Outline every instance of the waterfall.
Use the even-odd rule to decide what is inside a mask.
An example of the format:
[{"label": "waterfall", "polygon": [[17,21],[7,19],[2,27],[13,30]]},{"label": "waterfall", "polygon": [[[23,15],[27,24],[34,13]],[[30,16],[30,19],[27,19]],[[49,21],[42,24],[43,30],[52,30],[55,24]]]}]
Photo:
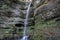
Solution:
[{"label": "waterfall", "polygon": [[30,7],[32,0],[30,0],[30,3],[29,3],[26,15],[26,18],[24,24],[24,29],[23,36],[22,40],[28,40],[27,31],[28,20],[29,16]]}]

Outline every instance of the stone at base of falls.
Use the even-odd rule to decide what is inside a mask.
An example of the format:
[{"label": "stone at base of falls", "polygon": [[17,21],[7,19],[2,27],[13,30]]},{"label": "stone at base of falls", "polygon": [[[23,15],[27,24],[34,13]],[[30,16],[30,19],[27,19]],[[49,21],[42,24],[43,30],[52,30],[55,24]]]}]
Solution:
[{"label": "stone at base of falls", "polygon": [[17,40],[22,38],[22,36],[18,36],[16,37],[5,37],[2,39],[0,40]]}]

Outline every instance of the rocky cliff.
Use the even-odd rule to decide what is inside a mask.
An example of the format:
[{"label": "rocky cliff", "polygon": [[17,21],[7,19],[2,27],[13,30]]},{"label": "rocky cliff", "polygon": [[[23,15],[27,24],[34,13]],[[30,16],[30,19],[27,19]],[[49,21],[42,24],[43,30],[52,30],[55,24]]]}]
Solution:
[{"label": "rocky cliff", "polygon": [[[6,37],[16,37],[20,36],[18,37],[22,36],[23,32],[24,23],[26,14],[27,7],[29,3],[29,1],[27,0],[28,1],[24,0],[0,0],[0,37],[1,35],[0,39],[2,39]],[[29,30],[30,32],[31,28],[33,28],[34,22],[33,14],[32,10],[34,9],[30,9],[31,10],[30,13],[29,18],[28,22],[29,20],[28,25],[28,30],[29,28],[28,32]],[[30,33],[29,31],[28,33]],[[25,3],[25,1],[26,1],[26,2]],[[31,26],[31,27],[30,28],[30,26]],[[32,32],[33,31],[31,31],[31,32]]]},{"label": "rocky cliff", "polygon": [[[60,28],[60,0],[33,0],[32,4],[31,5],[30,13],[29,18],[28,31],[28,35],[33,36],[31,37],[35,40],[60,40],[59,37],[60,39],[60,30],[59,32]],[[23,34],[23,30],[24,24],[23,26],[26,14],[27,7],[29,3],[29,0],[25,1],[27,0],[0,0],[0,35],[1,35],[0,39],[2,39],[6,37],[11,37],[15,36],[14,37],[20,36]]]},{"label": "rocky cliff", "polygon": [[[60,0],[44,0],[46,1],[43,0],[37,4],[39,5],[37,6],[36,7],[34,11],[35,23],[35,40],[59,40],[60,36],[60,34],[59,36],[60,31],[58,31],[60,26],[60,19],[59,21],[60,17],[60,9],[59,11],[60,7]],[[42,4],[40,3],[43,1],[44,1]],[[38,31],[39,31],[39,32],[38,33]]]}]

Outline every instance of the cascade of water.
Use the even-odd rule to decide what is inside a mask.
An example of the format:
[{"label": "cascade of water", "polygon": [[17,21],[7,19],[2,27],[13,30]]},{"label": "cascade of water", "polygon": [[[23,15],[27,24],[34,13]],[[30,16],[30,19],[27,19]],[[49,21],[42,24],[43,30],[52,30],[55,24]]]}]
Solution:
[{"label": "cascade of water", "polygon": [[28,20],[29,16],[30,7],[32,0],[30,0],[30,3],[29,3],[26,15],[26,18],[24,24],[24,31],[23,34],[24,32],[22,40],[28,40],[27,31]]}]

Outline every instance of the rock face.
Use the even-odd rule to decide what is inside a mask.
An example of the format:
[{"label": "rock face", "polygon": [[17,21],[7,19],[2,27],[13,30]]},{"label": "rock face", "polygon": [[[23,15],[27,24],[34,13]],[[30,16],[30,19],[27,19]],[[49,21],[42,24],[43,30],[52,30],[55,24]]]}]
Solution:
[{"label": "rock face", "polygon": [[[39,5],[36,6],[35,10],[34,10],[34,17],[35,17],[35,33],[36,35],[35,35],[35,40],[60,40],[60,38],[59,37],[60,37],[60,34],[59,33],[60,33],[60,31],[58,32],[58,30],[57,29],[60,27],[60,20],[59,19],[60,19],[60,13],[59,12],[60,10],[59,9],[60,9],[60,3],[59,2],[60,2],[60,0],[45,0],[45,1],[43,0],[41,2],[44,1],[42,4],[40,4],[38,3]],[[53,32],[54,30],[55,32]],[[39,1],[39,0],[38,0]],[[58,21],[57,20],[58,20]],[[38,32],[37,32],[38,31]],[[59,36],[58,36],[59,35]]]},{"label": "rock face", "polygon": [[[29,35],[33,35],[35,36],[31,37],[35,39],[33,40],[60,40],[60,39],[56,37],[60,37],[60,30],[59,32],[60,24],[60,0],[33,0],[33,3],[32,1],[30,12],[29,18],[28,22],[29,20],[28,27],[29,30],[28,31]],[[15,38],[17,36],[21,36],[23,33],[22,29],[23,31],[24,22],[26,14],[27,7],[29,3],[30,0],[25,1],[27,0],[0,0],[0,30],[1,34],[0,32],[1,37],[0,38],[9,37],[7,36],[12,37],[14,33]],[[32,29],[32,31],[33,29],[32,34],[30,34],[30,30],[31,31],[30,29]]]},{"label": "rock face", "polygon": [[[4,38],[5,37],[9,37],[7,36],[12,37],[14,35],[15,36],[19,36],[17,35],[21,36],[23,34],[23,30],[24,24],[26,13],[27,7],[29,3],[29,1],[27,0],[27,3],[26,1],[25,3],[26,0],[0,0],[0,30],[1,28],[0,33],[1,31],[0,35],[1,35],[0,39]],[[34,18],[33,20],[33,13],[32,15],[33,12],[31,12],[30,16],[29,14],[29,18],[28,22],[29,20],[28,26],[33,26],[34,23],[33,22]],[[30,10],[32,11],[32,9]],[[4,33],[4,31],[5,31],[5,32]]]},{"label": "rock face", "polygon": [[52,0],[50,1],[46,4],[44,4],[40,6],[37,8],[36,8],[35,12],[36,14],[34,15],[38,15],[36,18],[36,19],[40,17],[40,19],[46,20],[47,19],[53,18],[59,16],[60,14],[56,12],[58,11],[55,10],[59,10],[59,3],[58,2],[60,1],[54,1]]}]

